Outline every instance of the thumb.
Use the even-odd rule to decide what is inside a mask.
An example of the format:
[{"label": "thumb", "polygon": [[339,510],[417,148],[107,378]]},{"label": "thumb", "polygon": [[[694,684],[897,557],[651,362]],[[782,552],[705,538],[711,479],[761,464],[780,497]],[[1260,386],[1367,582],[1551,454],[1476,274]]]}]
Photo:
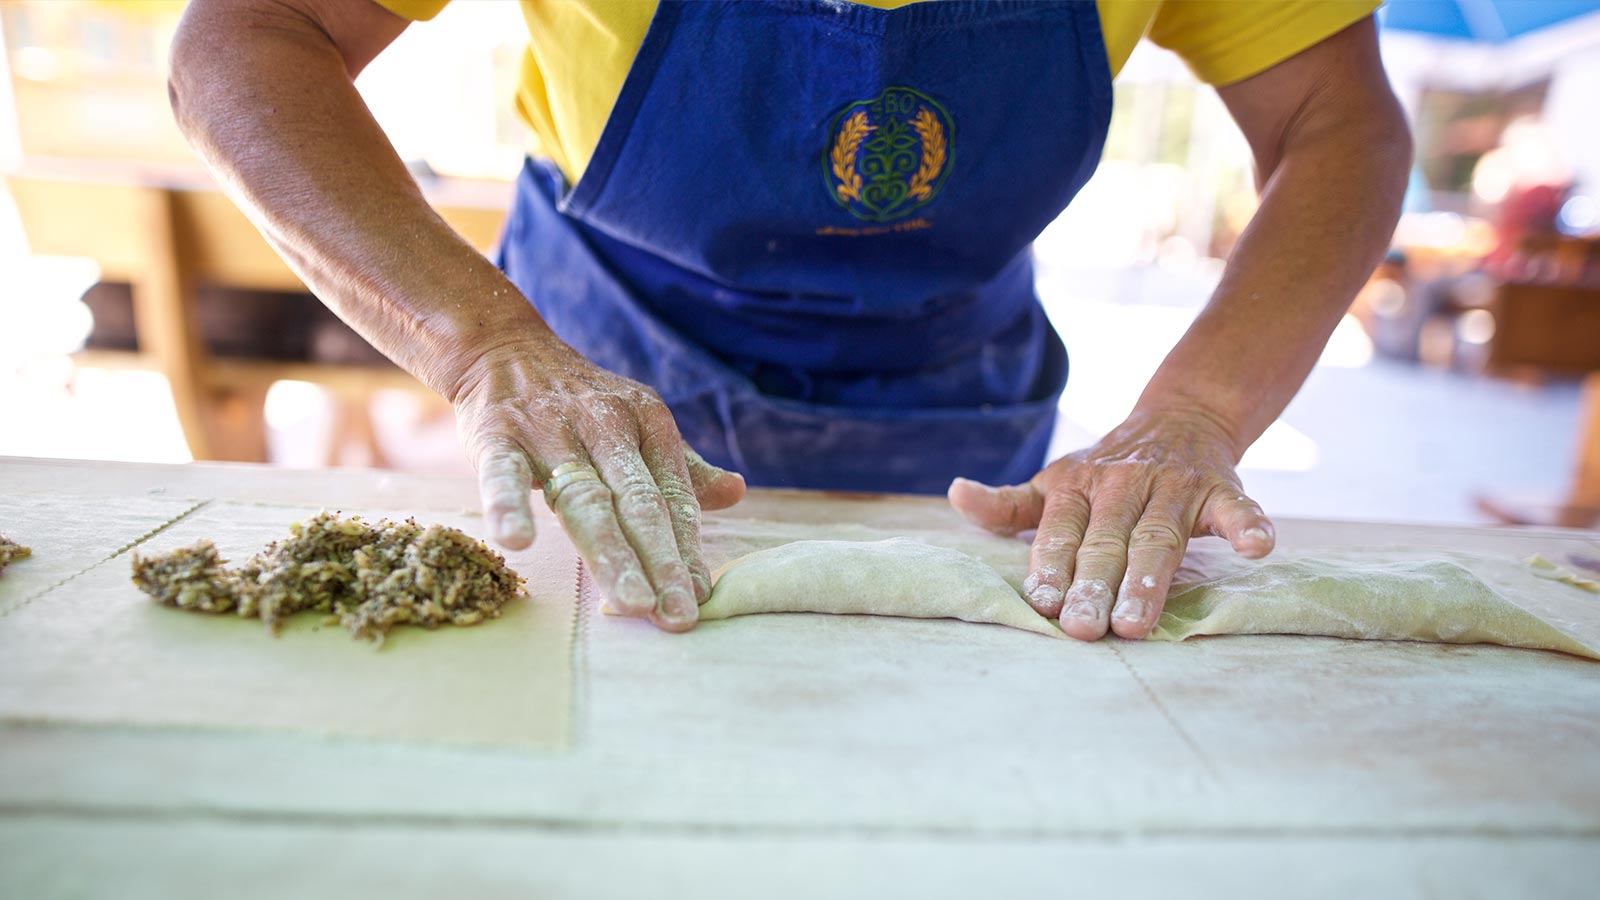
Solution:
[{"label": "thumb", "polygon": [[993,487],[965,478],[955,478],[948,491],[948,498],[953,507],[968,521],[995,533],[1009,535],[1038,526],[1044,505],[1044,497],[1030,484]]},{"label": "thumb", "polygon": [[1202,508],[1195,527],[1195,534],[1215,534],[1229,541],[1235,552],[1250,559],[1265,557],[1275,548],[1275,530],[1271,521],[1254,501],[1229,484],[1213,489]]},{"label": "thumb", "polygon": [[685,443],[684,454],[690,479],[702,509],[707,510],[718,510],[733,506],[743,498],[746,488],[744,478],[737,473],[722,469],[707,462],[694,450]]}]

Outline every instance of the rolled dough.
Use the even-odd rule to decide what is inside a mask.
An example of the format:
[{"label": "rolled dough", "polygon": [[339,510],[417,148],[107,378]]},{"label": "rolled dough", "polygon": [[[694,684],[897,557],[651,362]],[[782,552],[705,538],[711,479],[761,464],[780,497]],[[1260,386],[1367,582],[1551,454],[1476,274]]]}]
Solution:
[{"label": "rolled dough", "polygon": [[[1600,660],[1600,644],[1587,644],[1535,616],[1459,561],[1446,558],[1406,558],[1401,550],[1391,561],[1318,558],[1295,554],[1279,560],[1201,576],[1197,583],[1176,586],[1150,639],[1178,641],[1197,635],[1252,634],[1299,634],[1373,640],[1412,640],[1443,643],[1484,643],[1559,651]],[[1481,568],[1500,565],[1500,561],[1483,559],[1471,561]]]},{"label": "rolled dough", "polygon": [[1057,637],[1065,637],[1053,623],[1038,615],[993,568],[965,553],[905,538],[870,542],[834,541],[798,541],[746,555],[715,573],[713,593],[699,613],[703,621],[756,613],[799,612],[884,615],[917,618],[953,618],[976,623],[998,624]]},{"label": "rolled dough", "polygon": [[[1210,547],[1196,546],[1188,555],[1150,640],[1179,641],[1196,635],[1291,634],[1361,639],[1493,644],[1554,650],[1600,660],[1600,601],[1584,590],[1546,577],[1520,561],[1432,550],[1397,548],[1333,548],[1279,554],[1264,562],[1250,562]],[[764,612],[811,612],[956,619],[997,624],[1062,638],[1057,626],[1031,610],[1016,588],[1026,571],[1026,551],[977,539],[989,561],[967,552],[905,537],[876,541],[798,540],[750,552],[718,570],[712,595],[701,611],[703,621]]]}]

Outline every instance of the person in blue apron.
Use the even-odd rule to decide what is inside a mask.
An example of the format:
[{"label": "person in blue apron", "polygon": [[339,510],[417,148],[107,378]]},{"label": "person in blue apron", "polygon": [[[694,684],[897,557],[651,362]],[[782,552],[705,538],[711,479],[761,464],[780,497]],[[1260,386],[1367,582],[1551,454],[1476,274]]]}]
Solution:
[{"label": "person in blue apron", "polygon": [[[496,263],[533,309],[516,318],[496,286],[482,306],[366,297],[303,265],[317,292],[385,352],[451,399],[482,482],[486,515],[500,543],[519,548],[533,540],[528,489],[541,487],[615,608],[677,631],[691,627],[711,585],[699,552],[699,512],[738,501],[745,486],[945,494],[967,518],[1003,534],[1037,529],[1026,599],[1074,637],[1143,636],[1154,625],[1188,536],[1213,532],[1252,557],[1271,551],[1271,522],[1241,490],[1234,467],[1245,448],[1283,408],[1386,241],[1403,183],[1409,146],[1365,21],[1269,70],[1277,81],[1224,94],[1250,138],[1266,181],[1259,236],[1246,235],[1211,306],[1168,360],[1128,421],[1096,446],[1048,464],[1045,456],[1068,371],[1067,354],[1034,293],[1031,242],[1087,182],[1101,155],[1112,107],[1111,74],[1096,4],[950,0],[883,9],[844,2],[660,2],[587,166],[573,184],[554,163],[530,158],[521,174]],[[185,124],[226,174],[281,246],[304,253],[310,238],[272,222],[289,217],[227,146],[226,127],[200,113]],[[1357,66],[1348,99],[1318,99],[1330,67]],[[174,103],[184,123],[185,79],[175,77]],[[433,341],[426,334],[439,321],[456,330]],[[1363,233],[1330,250],[1327,235]],[[1292,303],[1295,290],[1316,294],[1316,303]],[[387,265],[408,265],[389,247]]]}]

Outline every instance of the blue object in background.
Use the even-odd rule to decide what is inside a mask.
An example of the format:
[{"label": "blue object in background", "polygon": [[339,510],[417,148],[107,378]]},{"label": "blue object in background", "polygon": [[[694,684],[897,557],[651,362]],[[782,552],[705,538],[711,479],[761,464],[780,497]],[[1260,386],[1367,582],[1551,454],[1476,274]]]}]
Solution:
[{"label": "blue object in background", "polygon": [[1381,26],[1388,30],[1417,32],[1447,38],[1492,43],[1500,43],[1530,32],[1586,15],[1600,13],[1600,0],[1391,0],[1378,12]]}]

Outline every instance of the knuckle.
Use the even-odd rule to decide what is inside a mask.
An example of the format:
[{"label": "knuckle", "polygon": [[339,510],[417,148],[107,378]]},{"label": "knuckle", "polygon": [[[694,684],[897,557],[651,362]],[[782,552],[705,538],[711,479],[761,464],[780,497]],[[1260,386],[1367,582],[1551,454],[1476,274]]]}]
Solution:
[{"label": "knuckle", "polygon": [[1146,505],[1146,499],[1150,494],[1137,484],[1124,480],[1099,480],[1085,495],[1085,505],[1098,513],[1115,515],[1119,519],[1132,512],[1141,511]]},{"label": "knuckle", "polygon": [[604,393],[590,399],[584,407],[587,419],[602,429],[609,432],[625,427],[625,423],[631,418],[634,406],[628,398],[612,393]]},{"label": "knuckle", "polygon": [[672,446],[681,441],[675,420],[669,408],[662,404],[644,407],[639,413],[639,425],[641,433],[665,446]]},{"label": "knuckle", "polygon": [[1042,534],[1042,533],[1035,538],[1034,545],[1035,552],[1040,555],[1053,556],[1068,554],[1078,548],[1079,540],[1072,535],[1061,533]]},{"label": "knuckle", "polygon": [[666,411],[666,405],[659,392],[646,384],[632,383],[611,396],[621,404],[641,415],[652,414],[659,410]]},{"label": "knuckle", "polygon": [[659,392],[649,385],[639,382],[630,382],[627,395],[632,403],[639,405],[655,404],[664,406],[664,402]]},{"label": "knuckle", "polygon": [[1161,472],[1159,478],[1162,490],[1186,497],[1204,496],[1207,492],[1205,476],[1197,470],[1186,468],[1179,469],[1169,468]]},{"label": "knuckle", "polygon": [[689,583],[691,578],[689,566],[675,555],[665,559],[655,565],[653,573],[658,581],[664,586],[668,585],[674,582]]},{"label": "knuckle", "polygon": [[660,395],[653,390],[646,388],[634,399],[634,405],[641,415],[652,420],[671,419],[670,409]]},{"label": "knuckle", "polygon": [[668,505],[676,511],[681,506],[691,506],[697,513],[699,508],[697,497],[691,488],[676,477],[668,477],[660,480],[658,487],[659,494]]},{"label": "knuckle", "polygon": [[1176,526],[1169,522],[1163,521],[1145,521],[1136,526],[1131,536],[1133,544],[1144,547],[1176,551],[1184,545],[1184,536]]},{"label": "knuckle", "polygon": [[522,452],[490,454],[480,465],[479,469],[482,479],[486,482],[509,482],[520,485],[526,485],[532,478],[532,468],[526,456]]},{"label": "knuckle", "polygon": [[595,479],[574,483],[560,492],[557,504],[565,509],[578,510],[586,510],[594,508],[603,508],[608,505],[611,498],[611,490],[602,482]]},{"label": "knuckle", "polygon": [[1074,515],[1085,514],[1089,507],[1089,503],[1087,493],[1076,485],[1058,485],[1048,496],[1048,506],[1052,514],[1064,514]]},{"label": "knuckle", "polygon": [[664,505],[662,494],[653,482],[633,480],[619,487],[615,497],[616,506],[623,512],[632,514],[653,512],[662,509]]},{"label": "knuckle", "polygon": [[496,431],[475,432],[467,436],[466,442],[477,467],[480,471],[493,466],[502,464],[507,460],[521,455],[521,447],[516,441],[507,435]]},{"label": "knuckle", "polygon": [[1111,535],[1092,535],[1083,541],[1079,551],[1079,556],[1094,559],[1100,559],[1121,558],[1125,556],[1127,547],[1125,541],[1119,537]]},{"label": "knuckle", "polygon": [[677,530],[697,533],[701,520],[701,511],[698,503],[691,500],[665,498],[670,516]]},{"label": "knuckle", "polygon": [[1094,480],[1098,482],[1107,482],[1119,484],[1140,480],[1147,476],[1151,468],[1149,462],[1136,458],[1105,460],[1096,464],[1093,470]]},{"label": "knuckle", "polygon": [[1092,483],[1093,475],[1093,465],[1076,462],[1054,471],[1048,487],[1052,495],[1073,494],[1084,494]]}]

